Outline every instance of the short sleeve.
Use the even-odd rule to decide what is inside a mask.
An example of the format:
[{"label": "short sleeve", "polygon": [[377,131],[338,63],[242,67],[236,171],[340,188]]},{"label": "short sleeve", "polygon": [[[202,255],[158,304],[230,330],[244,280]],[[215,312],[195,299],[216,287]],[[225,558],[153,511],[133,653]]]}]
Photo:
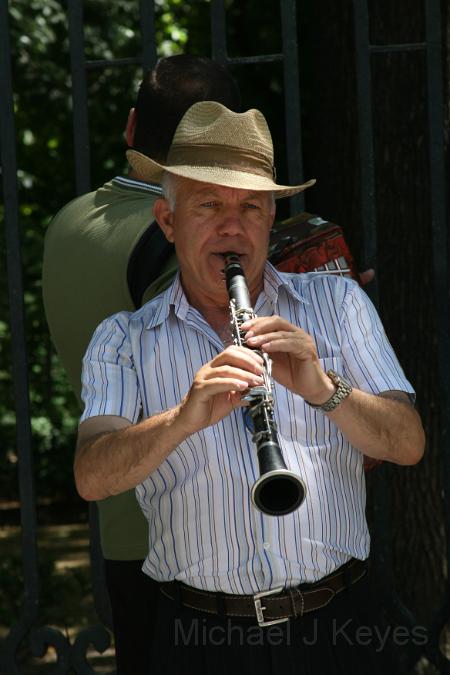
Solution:
[{"label": "short sleeve", "polygon": [[398,390],[414,395],[414,390],[406,377],[389,341],[377,312],[372,302],[358,285],[352,283],[345,296],[342,307],[341,323],[342,331],[342,351],[344,359],[344,375],[356,386],[364,391],[376,394],[386,391]]},{"label": "short sleeve", "polygon": [[84,410],[80,421],[99,415],[114,415],[126,418],[132,423],[138,422],[141,406],[137,376],[135,369],[128,329],[128,324],[131,313],[127,312],[122,312],[102,321],[95,331],[83,359],[81,396],[84,404]]}]

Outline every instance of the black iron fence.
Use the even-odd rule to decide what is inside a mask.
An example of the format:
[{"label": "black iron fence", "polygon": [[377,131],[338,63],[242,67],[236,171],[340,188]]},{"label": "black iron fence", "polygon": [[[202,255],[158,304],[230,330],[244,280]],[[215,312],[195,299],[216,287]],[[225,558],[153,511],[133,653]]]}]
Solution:
[{"label": "black iron fence", "polygon": [[[72,640],[52,627],[36,628],[40,623],[40,597],[38,567],[36,502],[33,478],[32,437],[30,419],[19,218],[20,204],[17,182],[16,141],[10,55],[8,2],[4,0],[0,3],[0,78],[2,94],[0,109],[0,133],[7,273],[10,308],[11,356],[16,418],[23,563],[23,602],[19,618],[1,644],[0,671],[6,675],[23,673],[17,656],[20,645],[29,638],[31,654],[41,658],[51,644],[58,658],[53,673],[95,673],[86,657],[89,644],[100,653],[109,645],[109,609],[104,589],[95,508],[91,512],[91,556],[94,596],[99,625],[81,632]],[[423,0],[426,32],[424,42],[401,44],[372,45],[369,39],[369,9],[367,0],[353,0],[361,186],[361,220],[363,228],[363,259],[370,263],[377,259],[377,223],[374,157],[372,63],[379,53],[421,50],[425,55],[427,67],[428,128],[434,288],[436,311],[440,414],[440,436],[437,442],[441,449],[446,559],[441,562],[443,570],[450,559],[450,449],[449,445],[450,405],[450,330],[447,249],[446,178],[444,145],[444,104],[441,6],[439,0]],[[302,140],[299,75],[297,13],[302,11],[302,1],[279,0],[281,31],[279,53],[230,58],[227,47],[227,13],[224,0],[210,0],[212,55],[219,62],[237,67],[249,64],[279,62],[283,69],[288,178],[294,184],[302,181]],[[91,190],[87,73],[92,69],[140,64],[146,69],[153,66],[157,57],[155,34],[155,8],[153,0],[140,0],[140,31],[143,45],[142,54],[130,59],[90,60],[85,57],[82,0],[67,0],[69,30],[73,111],[73,121],[77,195]],[[377,506],[374,513],[375,564],[385,593],[391,597],[409,625],[414,625],[414,618],[395,595],[389,526],[388,475],[381,470],[374,481]],[[450,673],[449,647],[450,587],[447,580],[444,596],[428,627],[430,639],[408,656],[412,668],[424,655],[443,673]],[[291,212],[304,210],[303,194],[291,199]]]}]

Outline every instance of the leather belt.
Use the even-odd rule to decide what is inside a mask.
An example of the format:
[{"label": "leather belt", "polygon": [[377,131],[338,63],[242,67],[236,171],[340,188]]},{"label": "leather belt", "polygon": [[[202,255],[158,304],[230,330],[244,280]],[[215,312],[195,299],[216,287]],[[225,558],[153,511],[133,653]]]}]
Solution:
[{"label": "leather belt", "polygon": [[160,590],[167,597],[187,607],[204,612],[234,618],[247,618],[256,620],[260,626],[266,626],[287,621],[291,618],[296,618],[325,606],[339,593],[362,578],[367,573],[367,561],[352,559],[333,573],[313,584],[305,584],[292,588],[277,588],[251,595],[235,595],[211,592],[195,588],[176,581],[160,584]]}]

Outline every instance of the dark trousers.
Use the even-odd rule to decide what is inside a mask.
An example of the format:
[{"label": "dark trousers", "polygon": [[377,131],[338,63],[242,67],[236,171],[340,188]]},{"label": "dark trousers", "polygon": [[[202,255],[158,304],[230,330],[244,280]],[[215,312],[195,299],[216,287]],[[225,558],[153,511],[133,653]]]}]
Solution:
[{"label": "dark trousers", "polygon": [[121,561],[105,560],[105,576],[107,588],[111,603],[115,644],[117,671],[117,675],[149,675],[151,654],[150,645],[155,626],[159,590],[156,582],[141,571],[143,561]]},{"label": "dark trousers", "polygon": [[366,577],[338,595],[325,607],[288,622],[264,628],[248,620],[235,620],[222,616],[210,615],[183,607],[161,594],[159,600],[158,620],[153,641],[150,675],[227,675],[234,673],[253,675],[387,675],[398,672],[393,660],[392,641],[386,639],[386,628],[376,619],[368,581]]}]

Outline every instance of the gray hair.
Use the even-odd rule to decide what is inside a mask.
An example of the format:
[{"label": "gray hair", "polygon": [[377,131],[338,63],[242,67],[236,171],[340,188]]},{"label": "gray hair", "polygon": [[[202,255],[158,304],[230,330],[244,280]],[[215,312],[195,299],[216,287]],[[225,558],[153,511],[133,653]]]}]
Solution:
[{"label": "gray hair", "polygon": [[[176,203],[177,193],[180,186],[184,179],[183,177],[164,171],[161,180],[161,185],[163,190],[164,198],[168,201],[171,211],[174,212],[176,207]],[[270,208],[272,214],[275,210],[275,195],[273,191],[269,191],[270,201]]]},{"label": "gray hair", "polygon": [[165,199],[168,201],[171,211],[174,212],[176,205],[176,197],[182,178],[174,174],[164,171],[162,176],[161,183],[162,188]]}]

